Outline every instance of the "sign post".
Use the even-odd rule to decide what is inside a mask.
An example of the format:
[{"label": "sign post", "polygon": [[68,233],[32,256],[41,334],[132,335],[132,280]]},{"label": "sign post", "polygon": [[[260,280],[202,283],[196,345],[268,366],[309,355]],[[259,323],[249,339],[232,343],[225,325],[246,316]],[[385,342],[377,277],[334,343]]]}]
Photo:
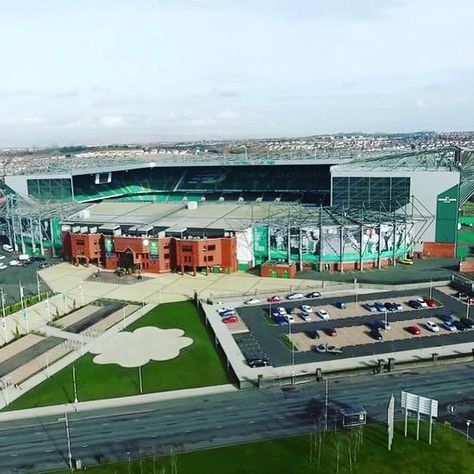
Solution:
[{"label": "sign post", "polygon": [[395,404],[395,400],[393,395],[392,393],[389,403],[388,408],[387,415],[388,443],[388,450],[391,451],[392,444],[393,440],[394,430],[394,418]]},{"label": "sign post", "polygon": [[405,410],[405,438],[407,434],[408,411],[416,412],[417,416],[417,432],[416,439],[419,440],[420,422],[421,415],[429,416],[429,445],[432,441],[432,434],[433,418],[437,418],[438,414],[438,401],[436,400],[424,397],[414,394],[402,391],[401,394],[401,405]]}]

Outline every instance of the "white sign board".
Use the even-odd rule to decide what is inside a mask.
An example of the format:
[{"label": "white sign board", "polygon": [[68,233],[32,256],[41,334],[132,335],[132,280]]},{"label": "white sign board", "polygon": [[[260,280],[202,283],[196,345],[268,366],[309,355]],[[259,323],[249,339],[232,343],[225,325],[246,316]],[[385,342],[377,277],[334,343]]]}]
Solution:
[{"label": "white sign board", "polygon": [[401,404],[402,408],[407,410],[416,412],[430,417],[437,418],[438,414],[438,401],[407,392],[401,391]]}]

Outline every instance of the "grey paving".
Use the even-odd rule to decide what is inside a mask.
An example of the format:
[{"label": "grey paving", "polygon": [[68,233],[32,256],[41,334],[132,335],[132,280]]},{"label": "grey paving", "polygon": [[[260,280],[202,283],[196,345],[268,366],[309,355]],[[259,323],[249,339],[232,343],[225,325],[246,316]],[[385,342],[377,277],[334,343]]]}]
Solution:
[{"label": "grey paving", "polygon": [[69,326],[68,326],[62,330],[67,332],[71,332],[77,334],[83,331],[88,328],[117,311],[126,305],[118,302],[108,302],[103,306],[97,306],[97,310],[92,314]]},{"label": "grey paving", "polygon": [[31,346],[12,357],[0,363],[0,378],[25,364],[31,360],[37,357],[62,343],[63,339],[55,337],[47,337],[47,338]]}]

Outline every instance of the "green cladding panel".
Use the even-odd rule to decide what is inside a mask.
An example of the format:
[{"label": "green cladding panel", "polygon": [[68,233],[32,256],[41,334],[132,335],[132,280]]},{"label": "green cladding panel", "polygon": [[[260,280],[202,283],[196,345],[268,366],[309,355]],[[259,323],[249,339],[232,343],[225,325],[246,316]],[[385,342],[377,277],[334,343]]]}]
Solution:
[{"label": "green cladding panel", "polygon": [[458,205],[459,187],[457,185],[438,195],[437,200],[436,223],[436,227],[435,238],[436,242],[455,243],[456,241],[458,210]]}]

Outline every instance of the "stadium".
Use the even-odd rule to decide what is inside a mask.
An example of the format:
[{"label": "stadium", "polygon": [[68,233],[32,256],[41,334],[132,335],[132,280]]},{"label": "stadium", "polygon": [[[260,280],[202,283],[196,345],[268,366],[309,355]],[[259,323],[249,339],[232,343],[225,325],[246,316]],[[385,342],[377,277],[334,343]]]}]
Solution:
[{"label": "stadium", "polygon": [[433,257],[465,258],[473,254],[472,232],[466,232],[474,223],[467,205],[474,194],[474,153],[457,147],[439,150],[362,155],[314,155],[282,154],[253,156],[249,154],[198,156],[173,156],[151,153],[140,160],[83,160],[73,156],[27,174],[6,174],[0,232],[21,253],[62,255],[75,264],[95,264],[106,269],[122,268],[147,272],[228,272],[258,268],[263,276],[292,277],[299,270],[309,267],[318,271],[340,271],[383,267],[415,255]]}]

